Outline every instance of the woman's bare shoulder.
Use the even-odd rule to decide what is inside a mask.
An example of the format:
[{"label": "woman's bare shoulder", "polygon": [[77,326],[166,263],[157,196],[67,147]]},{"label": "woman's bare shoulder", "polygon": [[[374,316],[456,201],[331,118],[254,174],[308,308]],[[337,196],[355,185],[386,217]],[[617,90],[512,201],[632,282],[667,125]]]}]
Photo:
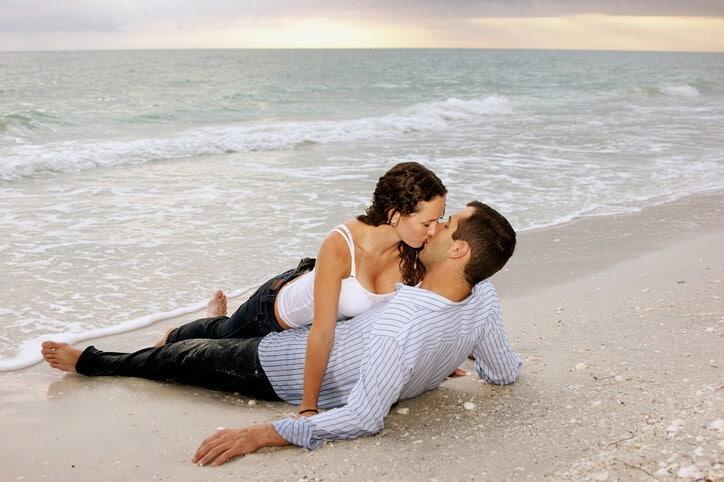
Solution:
[{"label": "woman's bare shoulder", "polygon": [[349,276],[351,259],[349,247],[344,236],[336,231],[332,230],[324,239],[320,247],[317,257],[317,267],[323,270],[329,270],[344,277]]},{"label": "woman's bare shoulder", "polygon": [[364,224],[353,218],[344,221],[331,229],[323,241],[323,245],[329,243],[333,246],[347,247],[346,237],[343,226],[347,228],[351,233],[354,240],[355,234],[359,231],[359,227],[355,223]]},{"label": "woman's bare shoulder", "polygon": [[375,227],[367,224],[355,218],[350,218],[339,224],[346,226],[352,234],[353,239],[358,240],[363,238],[367,236],[370,232],[375,230]]}]

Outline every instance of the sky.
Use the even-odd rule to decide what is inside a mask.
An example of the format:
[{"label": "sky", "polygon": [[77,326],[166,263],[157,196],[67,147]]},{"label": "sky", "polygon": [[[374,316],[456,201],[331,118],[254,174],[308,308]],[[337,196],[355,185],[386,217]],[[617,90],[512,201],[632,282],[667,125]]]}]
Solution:
[{"label": "sky", "polygon": [[724,52],[724,0],[337,0],[113,0],[0,0],[0,50],[57,50],[179,48],[521,48],[692,51]]}]

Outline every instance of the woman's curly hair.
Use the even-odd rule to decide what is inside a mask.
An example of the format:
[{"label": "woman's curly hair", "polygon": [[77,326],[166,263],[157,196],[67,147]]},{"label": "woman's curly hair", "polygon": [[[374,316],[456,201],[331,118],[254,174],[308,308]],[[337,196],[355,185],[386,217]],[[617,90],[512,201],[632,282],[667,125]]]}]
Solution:
[{"label": "woman's curly hair", "polygon": [[[448,192],[441,180],[431,171],[417,162],[404,162],[394,166],[379,179],[374,191],[371,204],[364,214],[357,217],[359,221],[372,226],[379,226],[385,224],[390,224],[392,216],[396,213],[403,215],[409,215],[417,211],[418,204],[423,201],[427,202],[439,196],[443,196]],[[415,285],[421,281],[425,274],[425,266],[417,260],[420,248],[414,248],[400,241],[398,248],[400,255],[400,269],[405,285]]]}]

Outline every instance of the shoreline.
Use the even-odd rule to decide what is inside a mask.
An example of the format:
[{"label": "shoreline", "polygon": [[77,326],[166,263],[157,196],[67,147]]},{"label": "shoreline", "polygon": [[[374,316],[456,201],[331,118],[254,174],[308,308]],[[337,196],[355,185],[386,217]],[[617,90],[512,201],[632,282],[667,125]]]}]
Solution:
[{"label": "shoreline", "polygon": [[[531,228],[518,231],[519,242],[515,255],[506,269],[495,277],[495,287],[504,287],[506,291],[520,289],[520,281],[515,279],[509,274],[515,265],[518,272],[522,265],[540,265],[540,258],[527,247],[533,244],[536,252],[540,252],[542,245],[551,253],[571,253],[572,248],[571,243],[577,240],[566,232],[578,230],[579,226],[588,229],[591,224],[600,222],[610,227],[612,233],[616,224],[626,217],[640,215],[646,217],[648,224],[656,221],[652,210],[660,210],[669,214],[680,204],[690,205],[695,209],[713,199],[724,196],[724,188],[701,191],[697,193],[663,198],[650,204],[639,207],[632,207],[632,211],[613,214],[598,214],[582,215],[560,223]],[[73,344],[82,343],[144,329],[151,329],[154,325],[176,319],[184,315],[202,313],[205,308],[207,300],[194,302],[165,312],[152,313],[111,326],[95,329],[90,332],[54,335],[53,339]],[[35,353],[39,350],[41,340],[46,336],[21,342],[19,351],[14,358],[0,359],[0,373],[22,370],[42,362],[41,358]],[[230,301],[250,294],[258,285],[239,288],[227,294]],[[632,253],[628,252],[617,255],[600,260],[595,266],[605,266],[613,262],[619,262]],[[526,278],[533,287],[523,285],[524,292],[530,292],[543,282],[538,275],[534,282]],[[625,237],[608,236],[607,242],[625,241]],[[553,241],[561,245],[551,245],[545,241],[555,233],[562,233],[553,237]],[[662,244],[654,242],[649,244],[649,249],[653,249]],[[553,281],[558,282],[565,280],[567,276],[558,277]],[[586,267],[589,272],[593,272],[593,264]],[[685,232],[692,234],[690,228]],[[661,236],[657,236],[657,240],[661,241]],[[576,273],[581,277],[585,273]]]},{"label": "shoreline", "polygon": [[[479,382],[474,375],[447,381],[438,389],[394,407],[380,435],[351,441],[331,443],[313,453],[296,448],[267,449],[218,468],[199,468],[189,462],[195,448],[218,426],[238,427],[281,417],[294,409],[283,403],[256,402],[231,394],[144,380],[63,375],[41,364],[25,370],[0,373],[0,421],[10,443],[0,456],[7,480],[46,478],[92,480],[164,479],[185,480],[236,477],[261,480],[338,479],[538,480],[625,479],[723,477],[720,458],[724,429],[719,428],[724,358],[720,349],[723,324],[721,294],[724,191],[690,196],[627,214],[582,218],[565,224],[520,233],[517,251],[510,263],[493,281],[502,300],[504,325],[525,363],[522,377],[513,385],[498,388]],[[124,351],[151,345],[167,328],[197,318],[197,313],[92,342],[103,348]],[[472,411],[462,408],[468,400],[477,406]],[[396,413],[396,408],[409,408],[409,414]]]},{"label": "shoreline", "polygon": [[724,193],[724,187],[716,187],[693,192],[654,196],[627,202],[626,204],[631,206],[629,210],[618,212],[610,212],[587,214],[579,214],[569,219],[564,217],[557,222],[536,227],[525,228],[516,232],[523,233],[533,233],[539,231],[566,226],[573,223],[599,218],[625,216],[637,214],[647,210],[674,203],[681,201],[685,201],[689,198],[693,198],[713,196]]},{"label": "shoreline", "polygon": [[500,47],[496,48],[486,47],[390,47],[342,47],[330,48],[308,47],[260,47],[191,47],[175,48],[159,47],[157,48],[126,48],[104,49],[76,49],[0,50],[0,53],[64,53],[107,52],[180,51],[290,51],[387,51],[423,51],[427,50],[450,51],[468,50],[489,51],[532,51],[555,52],[617,53],[660,54],[664,53],[673,54],[707,54],[722,55],[724,51],[670,50],[631,50],[609,49],[575,49],[553,48],[524,48],[514,47],[506,48]]},{"label": "shoreline", "polygon": [[[532,293],[546,284],[558,284],[572,279],[583,278],[649,252],[659,250],[700,235],[718,232],[723,228],[724,189],[686,196],[646,207],[634,212],[611,215],[598,215],[582,217],[566,223],[527,231],[520,233],[514,256],[509,263],[494,279],[495,286],[509,297]],[[560,257],[567,257],[574,261],[569,271],[557,269]]]}]

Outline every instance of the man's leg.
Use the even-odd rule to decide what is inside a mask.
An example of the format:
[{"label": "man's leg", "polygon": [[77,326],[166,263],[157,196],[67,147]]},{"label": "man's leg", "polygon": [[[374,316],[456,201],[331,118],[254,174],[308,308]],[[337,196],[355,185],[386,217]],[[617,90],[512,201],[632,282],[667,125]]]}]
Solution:
[{"label": "man's leg", "polygon": [[[56,350],[56,357],[77,356],[74,367],[76,372],[90,376],[128,376],[196,385],[211,389],[242,393],[252,397],[279,401],[261,366],[258,356],[258,346],[261,338],[239,340],[235,339],[221,340],[195,339],[165,345],[159,348],[149,348],[130,353],[103,352],[91,346],[78,355],[78,351],[65,344],[44,343],[44,350]],[[65,369],[61,366],[54,366],[48,357],[45,358],[56,368]]]}]

